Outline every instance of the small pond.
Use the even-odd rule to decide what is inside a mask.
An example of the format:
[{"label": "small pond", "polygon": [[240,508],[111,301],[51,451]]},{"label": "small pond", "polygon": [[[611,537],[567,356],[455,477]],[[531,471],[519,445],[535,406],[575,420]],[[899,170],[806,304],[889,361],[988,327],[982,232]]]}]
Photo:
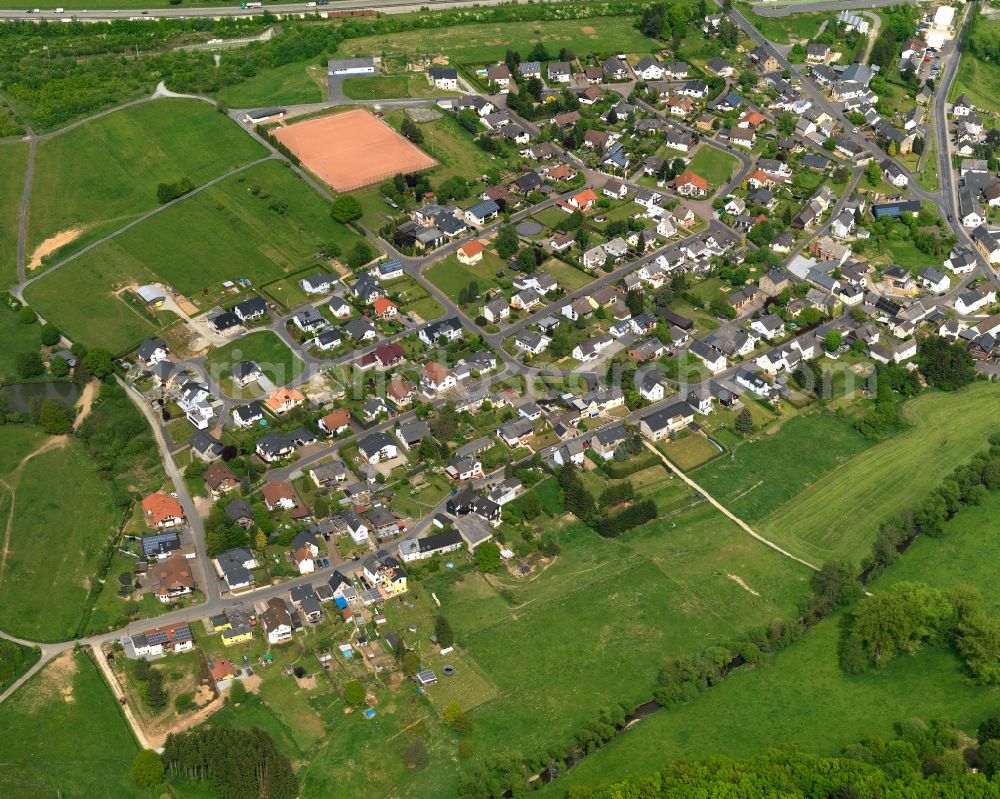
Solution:
[{"label": "small pond", "polygon": [[46,382],[32,382],[12,384],[0,387],[0,395],[7,397],[12,411],[20,413],[30,412],[33,400],[53,399],[68,410],[74,405],[79,395],[79,388],[75,383],[68,381],[48,381]]}]

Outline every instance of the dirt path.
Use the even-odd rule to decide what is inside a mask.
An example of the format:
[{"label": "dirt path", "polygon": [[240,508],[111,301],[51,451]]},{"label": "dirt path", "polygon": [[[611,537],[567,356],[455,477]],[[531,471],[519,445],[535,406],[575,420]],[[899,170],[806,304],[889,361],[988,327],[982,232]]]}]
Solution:
[{"label": "dirt path", "polygon": [[73,425],[73,430],[76,431],[82,423],[89,415],[91,411],[93,403],[99,392],[100,383],[95,379],[87,383],[77,403],[80,407],[78,414]]},{"label": "dirt path", "polygon": [[[107,661],[100,647],[95,645],[92,649],[93,657],[115,696],[117,702],[120,696],[124,696],[124,692],[116,676]],[[147,749],[153,748],[128,704],[121,706],[124,715],[140,747]]]},{"label": "dirt path", "polygon": [[0,552],[0,585],[3,581],[14,519],[16,490],[20,474],[29,460],[47,451],[65,446],[67,442],[67,436],[53,436],[22,459],[14,470],[11,484],[1,479],[0,484],[10,493],[10,509],[5,527],[2,548]]},{"label": "dirt path", "polygon": [[773,542],[765,538],[752,529],[747,523],[737,517],[726,508],[670,461],[667,457],[648,441],[643,441],[646,448],[657,455],[667,467],[693,489],[701,494],[711,504],[725,516],[735,523],[743,530],[757,540],[788,558],[797,562],[815,571],[819,571],[817,566],[794,555]]}]

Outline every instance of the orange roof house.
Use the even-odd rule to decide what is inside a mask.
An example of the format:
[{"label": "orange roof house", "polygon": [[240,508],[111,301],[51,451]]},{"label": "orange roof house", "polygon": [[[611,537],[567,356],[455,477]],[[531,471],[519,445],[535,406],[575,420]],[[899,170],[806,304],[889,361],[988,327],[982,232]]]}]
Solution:
[{"label": "orange roof house", "polygon": [[766,116],[758,111],[749,110],[742,115],[738,122],[738,126],[743,127],[749,127],[758,128],[766,122]]},{"label": "orange roof house", "polygon": [[299,502],[298,496],[291,484],[285,481],[273,481],[265,484],[261,491],[266,507],[272,511],[279,507],[286,509],[291,509],[298,506]]},{"label": "orange roof house", "polygon": [[271,391],[265,401],[266,408],[277,415],[281,415],[290,411],[302,404],[305,400],[305,396],[296,390],[283,387],[279,387]]},{"label": "orange roof house", "polygon": [[398,315],[398,308],[396,304],[385,296],[380,296],[375,299],[373,306],[376,317],[385,319],[394,316]]},{"label": "orange roof house", "polygon": [[177,499],[167,494],[160,492],[156,492],[144,498],[142,504],[147,524],[152,527],[167,528],[183,524],[185,520],[183,509]]},{"label": "orange roof house", "polygon": [[334,435],[349,426],[350,416],[348,409],[341,408],[333,411],[322,418],[319,422],[319,427],[329,435]]},{"label": "orange roof house", "polygon": [[218,682],[231,678],[236,676],[236,670],[233,664],[228,658],[222,657],[218,657],[210,664],[210,672],[213,679]]},{"label": "orange roof house", "polygon": [[679,193],[687,196],[694,195],[700,196],[708,193],[709,186],[708,181],[695,173],[690,171],[686,171],[675,178],[675,190]]},{"label": "orange roof house", "polygon": [[570,198],[567,203],[571,206],[571,211],[578,209],[584,211],[588,210],[593,204],[597,202],[598,198],[595,192],[591,189],[587,188]]},{"label": "orange roof house", "polygon": [[474,265],[478,263],[482,260],[484,247],[477,239],[466,243],[460,247],[457,253],[457,257],[460,262],[469,265]]}]

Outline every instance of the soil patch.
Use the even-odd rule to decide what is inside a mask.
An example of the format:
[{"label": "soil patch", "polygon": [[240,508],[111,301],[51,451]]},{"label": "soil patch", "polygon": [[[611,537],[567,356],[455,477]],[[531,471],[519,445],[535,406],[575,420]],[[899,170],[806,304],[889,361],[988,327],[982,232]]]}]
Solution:
[{"label": "soil patch", "polygon": [[747,585],[744,580],[737,575],[729,573],[727,577],[732,580],[736,583],[742,588],[753,595],[758,597],[760,596],[759,592],[758,592]]},{"label": "soil patch", "polygon": [[45,240],[35,248],[31,255],[31,259],[27,265],[28,270],[34,270],[42,265],[42,259],[78,238],[83,232],[83,227],[77,227],[64,230]]},{"label": "soil patch", "polygon": [[73,430],[76,431],[91,412],[93,401],[97,396],[99,391],[100,383],[95,379],[86,384],[78,401],[79,411],[73,425]]}]

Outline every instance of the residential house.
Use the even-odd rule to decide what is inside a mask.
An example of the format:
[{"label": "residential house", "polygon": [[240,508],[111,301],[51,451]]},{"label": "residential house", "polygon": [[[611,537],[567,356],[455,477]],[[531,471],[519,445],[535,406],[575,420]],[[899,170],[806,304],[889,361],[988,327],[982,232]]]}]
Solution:
[{"label": "residential house", "polygon": [[155,492],[145,497],[142,501],[145,522],[150,527],[165,529],[181,526],[185,523],[185,514],[179,502],[174,496],[161,492]]}]

